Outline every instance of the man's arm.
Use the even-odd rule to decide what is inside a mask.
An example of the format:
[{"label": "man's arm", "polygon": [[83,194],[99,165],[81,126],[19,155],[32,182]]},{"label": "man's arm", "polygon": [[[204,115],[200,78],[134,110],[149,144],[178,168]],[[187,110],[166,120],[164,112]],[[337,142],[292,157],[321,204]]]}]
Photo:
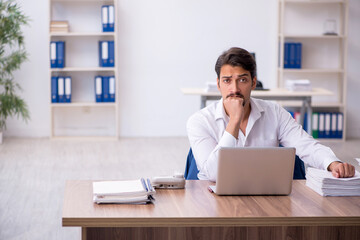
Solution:
[{"label": "man's arm", "polygon": [[285,147],[296,147],[296,154],[306,163],[313,167],[320,169],[325,169],[332,172],[334,177],[352,177],[355,173],[355,169],[352,165],[347,163],[343,163],[338,159],[330,148],[325,146],[321,144],[306,132],[303,130],[301,125],[297,123],[285,109],[278,107],[279,125],[279,139],[281,144]]},{"label": "man's arm", "polygon": [[201,180],[205,179],[213,181],[216,181],[217,168],[218,156],[218,150],[222,147],[235,147],[238,141],[229,133],[225,130],[225,126],[209,119],[201,113],[197,113],[190,117],[187,123],[187,130],[189,141],[193,151],[197,166],[200,171],[199,175],[198,175]]}]

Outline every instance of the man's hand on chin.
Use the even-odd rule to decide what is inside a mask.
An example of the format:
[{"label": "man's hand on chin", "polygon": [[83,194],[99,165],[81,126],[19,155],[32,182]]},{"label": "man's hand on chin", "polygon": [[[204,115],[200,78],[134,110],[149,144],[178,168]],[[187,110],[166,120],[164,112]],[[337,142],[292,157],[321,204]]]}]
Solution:
[{"label": "man's hand on chin", "polygon": [[244,114],[244,101],[243,97],[235,95],[231,95],[227,96],[223,103],[226,112],[229,117],[234,120],[241,121],[242,118]]},{"label": "man's hand on chin", "polygon": [[353,165],[346,163],[340,162],[334,161],[336,162],[333,162],[329,165],[328,170],[332,172],[333,176],[337,178],[346,178],[353,177],[355,174],[355,168]]}]

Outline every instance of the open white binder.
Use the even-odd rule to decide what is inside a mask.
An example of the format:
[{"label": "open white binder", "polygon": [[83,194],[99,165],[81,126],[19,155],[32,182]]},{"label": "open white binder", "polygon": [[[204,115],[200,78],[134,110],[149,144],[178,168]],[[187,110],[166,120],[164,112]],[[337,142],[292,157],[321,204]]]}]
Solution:
[{"label": "open white binder", "polygon": [[139,204],[140,203],[146,203],[150,202],[154,200],[153,196],[155,193],[155,191],[151,184],[149,179],[140,178],[142,179],[123,181],[109,181],[93,182],[93,201],[96,203],[122,203],[126,204],[133,203]]}]

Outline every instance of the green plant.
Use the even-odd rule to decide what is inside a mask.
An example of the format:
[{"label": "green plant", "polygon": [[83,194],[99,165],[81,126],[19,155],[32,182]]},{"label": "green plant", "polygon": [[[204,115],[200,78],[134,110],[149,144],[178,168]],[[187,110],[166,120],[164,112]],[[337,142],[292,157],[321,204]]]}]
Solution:
[{"label": "green plant", "polygon": [[6,129],[6,119],[10,116],[17,116],[18,119],[20,115],[25,122],[30,119],[28,108],[24,100],[16,94],[16,90],[21,90],[20,85],[14,81],[13,76],[14,71],[20,68],[20,66],[27,58],[27,54],[24,45],[24,37],[20,27],[23,25],[27,25],[29,20],[27,16],[24,15],[17,4],[12,0],[0,0],[0,131]]}]

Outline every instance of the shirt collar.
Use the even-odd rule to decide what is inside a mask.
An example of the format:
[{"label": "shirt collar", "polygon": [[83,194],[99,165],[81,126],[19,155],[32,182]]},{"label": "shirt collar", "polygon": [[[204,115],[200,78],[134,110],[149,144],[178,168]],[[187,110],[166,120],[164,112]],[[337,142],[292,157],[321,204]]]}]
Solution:
[{"label": "shirt collar", "polygon": [[223,104],[223,98],[221,98],[218,102],[216,108],[215,116],[215,120],[222,119],[226,120],[228,117],[225,111]]},{"label": "shirt collar", "polygon": [[257,100],[252,98],[251,96],[250,98],[251,110],[250,115],[253,115],[255,117],[260,117],[261,113],[265,111],[264,110],[261,105],[257,102]]}]

